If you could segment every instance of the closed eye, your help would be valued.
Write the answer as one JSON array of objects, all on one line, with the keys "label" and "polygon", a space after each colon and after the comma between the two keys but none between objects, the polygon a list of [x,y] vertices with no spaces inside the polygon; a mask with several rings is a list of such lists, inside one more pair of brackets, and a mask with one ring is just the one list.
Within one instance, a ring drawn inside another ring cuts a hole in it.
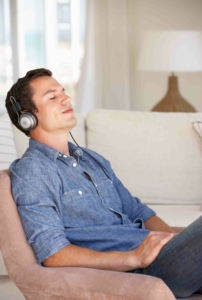
[{"label": "closed eye", "polygon": [[[51,100],[55,99],[57,97],[55,96],[50,97],[52,98],[48,98]],[[65,93],[65,89],[63,88],[62,87],[62,92]]]}]

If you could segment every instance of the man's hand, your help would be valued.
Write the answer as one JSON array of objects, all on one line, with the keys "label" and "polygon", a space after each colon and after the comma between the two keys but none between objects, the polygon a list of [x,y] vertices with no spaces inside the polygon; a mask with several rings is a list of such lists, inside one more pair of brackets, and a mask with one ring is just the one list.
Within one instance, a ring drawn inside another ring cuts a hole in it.
[{"label": "man's hand", "polygon": [[131,260],[134,260],[134,268],[131,269],[141,268],[145,268],[147,267],[155,260],[163,246],[172,239],[175,235],[174,233],[163,232],[151,231],[143,241],[139,247],[134,250],[130,251],[129,254],[131,254]]}]

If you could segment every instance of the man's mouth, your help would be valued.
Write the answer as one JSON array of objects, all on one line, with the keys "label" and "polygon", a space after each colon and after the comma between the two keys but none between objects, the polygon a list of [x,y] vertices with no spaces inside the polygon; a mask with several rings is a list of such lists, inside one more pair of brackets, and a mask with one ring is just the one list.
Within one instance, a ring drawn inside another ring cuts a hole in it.
[{"label": "man's mouth", "polygon": [[73,111],[73,109],[71,108],[69,108],[62,112],[63,114],[72,113]]}]

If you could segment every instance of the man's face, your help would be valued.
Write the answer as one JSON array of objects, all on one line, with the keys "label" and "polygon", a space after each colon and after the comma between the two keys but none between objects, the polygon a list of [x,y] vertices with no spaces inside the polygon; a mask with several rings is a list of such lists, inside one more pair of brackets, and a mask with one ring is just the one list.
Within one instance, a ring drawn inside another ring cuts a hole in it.
[{"label": "man's face", "polygon": [[32,98],[38,110],[37,112],[34,112],[38,119],[38,123],[37,128],[39,128],[46,132],[62,131],[67,130],[71,130],[77,123],[71,103],[71,98],[65,94],[63,87],[53,78],[48,76],[43,76],[32,80],[30,84],[31,88],[35,91]]}]

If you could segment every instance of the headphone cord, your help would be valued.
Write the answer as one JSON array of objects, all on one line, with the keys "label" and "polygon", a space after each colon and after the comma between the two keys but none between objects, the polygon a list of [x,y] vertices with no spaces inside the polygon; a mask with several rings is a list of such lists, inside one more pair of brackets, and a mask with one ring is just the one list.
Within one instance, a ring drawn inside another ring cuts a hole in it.
[{"label": "headphone cord", "polygon": [[71,135],[71,131],[70,133],[71,137],[75,143],[78,147],[92,158],[93,158],[93,159],[100,167],[108,178],[110,179],[109,174],[108,176],[107,172],[100,163],[100,162],[96,160],[93,156],[81,147],[80,147],[76,141],[75,140],[72,134]]}]

